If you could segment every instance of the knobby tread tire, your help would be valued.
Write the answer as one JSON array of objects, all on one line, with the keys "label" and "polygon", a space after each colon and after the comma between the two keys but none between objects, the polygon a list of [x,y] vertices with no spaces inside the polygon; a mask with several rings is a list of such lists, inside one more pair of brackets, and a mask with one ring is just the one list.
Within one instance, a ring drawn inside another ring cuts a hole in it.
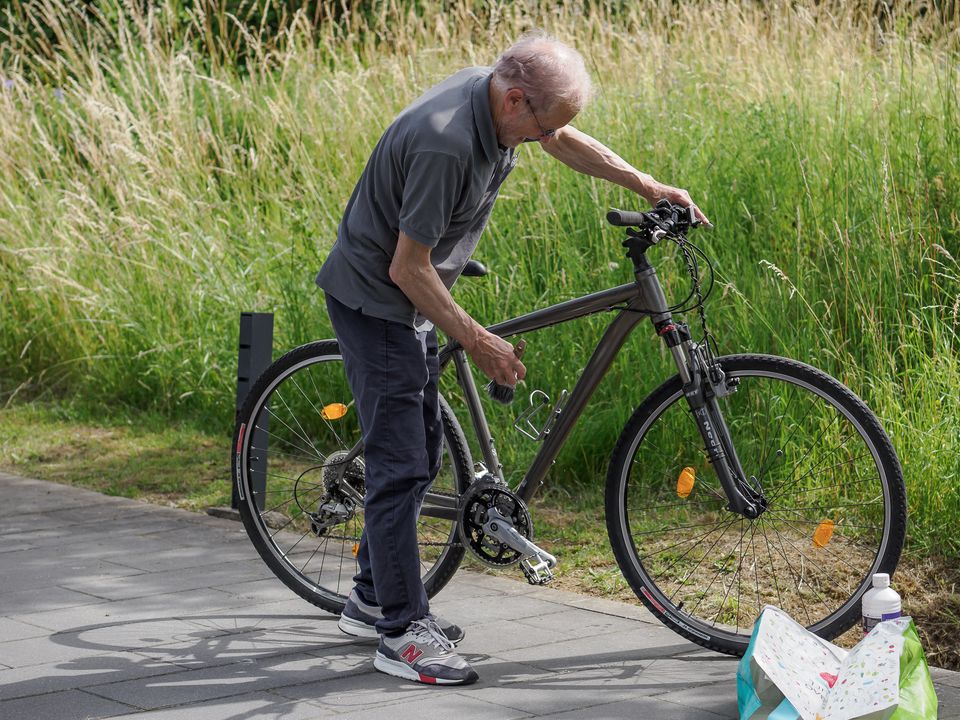
[{"label": "knobby tread tire", "polygon": [[[322,340],[299,346],[276,360],[263,372],[250,389],[237,415],[233,437],[231,461],[233,480],[242,491],[239,512],[246,532],[260,556],[275,575],[289,588],[305,600],[316,606],[335,614],[342,613],[345,601],[306,587],[303,583],[291,574],[289,568],[277,559],[260,533],[257,519],[251,510],[252,497],[251,488],[245,487],[246,474],[241,472],[238,448],[240,427],[245,423],[252,428],[252,414],[261,396],[277,377],[301,362],[319,356],[340,356],[339,346],[336,340]],[[473,472],[473,464],[467,440],[452,409],[442,395],[439,399],[444,436],[449,449],[449,460],[457,465],[458,496],[471,483]],[[464,554],[464,548],[459,542],[459,530],[454,525],[452,536],[457,544],[451,545],[425,586],[428,597],[432,597],[446,585],[458,569]]]},{"label": "knobby tread tire", "polygon": [[[686,630],[654,605],[641,591],[643,585],[657,587],[645,571],[638,572],[633,559],[633,540],[622,533],[625,510],[622,484],[625,466],[632,462],[631,448],[649,416],[682,386],[678,374],[663,383],[643,400],[626,424],[611,456],[605,494],[605,513],[608,534],[617,563],[633,591],[651,613],[665,625],[683,637],[708,649],[740,657],[745,653],[749,638],[741,642],[713,636],[705,626],[696,628],[711,637],[706,640]],[[901,467],[892,443],[875,416],[861,399],[847,387],[831,376],[805,363],[781,357],[757,354],[741,354],[718,358],[725,370],[743,371],[756,370],[776,371],[805,381],[823,390],[852,414],[874,442],[888,481],[891,507],[891,527],[886,549],[875,572],[887,572],[892,576],[899,560],[905,539],[907,520],[906,494]],[[828,640],[836,638],[860,620],[860,602],[856,603],[819,630],[818,635]],[[862,585],[856,593],[861,596],[867,588]],[[682,394],[678,401],[683,402]]]}]

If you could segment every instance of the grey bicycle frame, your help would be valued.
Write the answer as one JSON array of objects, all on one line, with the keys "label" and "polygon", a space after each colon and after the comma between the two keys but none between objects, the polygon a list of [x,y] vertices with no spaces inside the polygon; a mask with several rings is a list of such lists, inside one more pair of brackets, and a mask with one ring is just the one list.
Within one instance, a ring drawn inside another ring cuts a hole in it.
[{"label": "grey bicycle frame", "polygon": [[[530,332],[590,315],[619,308],[619,312],[604,333],[552,428],[545,436],[541,447],[516,491],[525,502],[529,501],[544,482],[546,475],[580,416],[628,337],[640,322],[648,316],[655,323],[671,319],[665,296],[654,269],[648,265],[636,272],[636,281],[544,308],[489,327],[487,331],[504,338]],[[441,368],[452,360],[455,366],[459,385],[463,390],[471,420],[487,469],[503,481],[503,474],[465,351],[454,340],[440,351]],[[421,514],[455,520],[456,499],[428,493]],[[682,352],[674,356],[684,380],[690,379]]]}]

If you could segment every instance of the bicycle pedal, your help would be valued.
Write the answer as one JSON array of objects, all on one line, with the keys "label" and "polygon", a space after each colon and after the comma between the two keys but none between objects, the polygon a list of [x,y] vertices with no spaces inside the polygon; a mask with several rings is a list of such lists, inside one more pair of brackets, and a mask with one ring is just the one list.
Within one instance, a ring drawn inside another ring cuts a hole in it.
[{"label": "bicycle pedal", "polygon": [[555,578],[551,568],[556,564],[555,558],[553,564],[539,555],[533,555],[537,562],[531,562],[531,557],[524,558],[520,564],[521,569],[528,582],[533,585],[546,585]]}]

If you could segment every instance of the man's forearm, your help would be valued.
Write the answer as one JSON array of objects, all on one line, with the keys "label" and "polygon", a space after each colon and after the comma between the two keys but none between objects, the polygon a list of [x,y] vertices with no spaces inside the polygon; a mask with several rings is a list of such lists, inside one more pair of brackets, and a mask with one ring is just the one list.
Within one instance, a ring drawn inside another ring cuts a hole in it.
[{"label": "man's forearm", "polygon": [[420,312],[435,325],[469,351],[476,343],[484,328],[458,305],[447,288],[442,283],[435,269],[430,265],[426,267],[418,266],[410,266],[391,274],[392,279]]},{"label": "man's forearm", "polygon": [[692,206],[699,221],[709,225],[709,219],[695,204],[687,191],[656,181],[649,175],[639,171],[597,140],[568,125],[558,129],[555,136],[541,142],[544,150],[576,171],[612,182],[636,193],[653,205],[664,199],[684,207]]},{"label": "man's forearm", "polygon": [[440,279],[430,260],[431,249],[413,239],[401,231],[389,272],[390,278],[423,315],[464,348],[484,374],[502,385],[513,385],[524,377],[525,368],[513,352],[513,346],[505,340],[488,332],[458,305]]},{"label": "man's forearm", "polygon": [[556,135],[548,141],[541,143],[545,151],[578,172],[603,179],[617,184],[642,196],[653,204],[658,198],[660,184],[649,175],[638,170],[597,140],[571,126],[567,125],[557,131]]}]

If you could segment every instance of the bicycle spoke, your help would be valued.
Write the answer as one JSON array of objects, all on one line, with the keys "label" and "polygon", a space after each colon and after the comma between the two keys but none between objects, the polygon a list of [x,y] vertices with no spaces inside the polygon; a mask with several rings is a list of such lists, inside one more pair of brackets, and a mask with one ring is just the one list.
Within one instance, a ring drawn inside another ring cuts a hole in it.
[{"label": "bicycle spoke", "polygon": [[778,606],[782,608],[784,607],[783,597],[780,591],[778,580],[778,574],[774,568],[774,563],[771,550],[770,545],[763,522],[761,521],[759,524],[762,534],[763,533],[769,559],[770,559],[771,575],[773,579],[778,599]]},{"label": "bicycle spoke", "polygon": [[[758,481],[762,484],[767,466],[767,462],[771,459],[771,454],[773,450],[772,446],[761,459],[760,469],[757,475]],[[784,420],[787,416],[787,412],[796,394],[794,391],[791,395],[783,412],[780,416],[780,422],[774,437],[779,437],[783,424]],[[787,446],[792,438],[792,433],[783,446]],[[769,424],[764,424],[765,429],[769,429]],[[766,444],[766,436],[765,434],[764,447]],[[806,413],[809,414],[810,410],[809,408]],[[813,404],[811,401],[811,409]]]},{"label": "bicycle spoke", "polygon": [[[326,558],[326,552],[324,549],[324,553],[321,557],[321,563],[320,568],[317,574],[317,579],[316,584],[320,586],[322,579],[323,568]],[[326,537],[323,544],[325,550],[329,542],[330,538]]]},{"label": "bicycle spoke", "polygon": [[[671,564],[660,576],[667,575],[697,546],[693,545],[679,557],[674,560]],[[713,529],[703,536],[705,542],[707,537],[711,535],[717,530],[719,529],[720,533],[718,539],[723,537],[723,532],[734,522],[737,516],[734,516],[727,520],[723,527]],[[686,579],[680,584],[682,585]]]},{"label": "bicycle spoke", "polygon": [[[829,580],[830,578],[824,574],[818,564],[814,562],[795,546],[789,538],[786,538],[774,529],[781,541],[785,539],[787,543],[796,551],[798,555],[802,558],[815,570],[825,579]],[[825,600],[819,592],[816,585],[811,581],[809,585],[820,599],[829,614],[831,609]]]},{"label": "bicycle spoke", "polygon": [[262,474],[266,476],[290,481],[294,483],[301,482],[313,488],[320,488],[325,486],[321,483],[316,483],[303,481],[296,477],[286,476],[275,473],[266,472]]},{"label": "bicycle spoke", "polygon": [[[743,529],[743,519],[741,519],[741,531],[739,540],[737,545],[738,549],[739,560],[735,574],[737,581],[737,597],[738,609],[736,619],[736,629],[739,630],[739,603],[742,574],[741,572],[742,568],[744,555],[743,550],[743,539],[747,531]],[[726,599],[733,586],[732,579],[723,599],[720,604],[720,608],[715,619],[718,618],[726,602]],[[748,527],[752,524],[748,522]]]},{"label": "bicycle spoke", "polygon": [[[832,511],[841,508],[862,507],[866,507],[878,505],[884,505],[883,499],[870,502],[856,503],[850,503],[831,505],[829,510]],[[796,507],[782,508],[782,510],[798,511],[811,509],[819,511],[822,516],[828,514],[826,510],[821,506],[800,506]]]},{"label": "bicycle spoke", "polygon": [[758,616],[762,608],[762,604],[760,594],[760,584],[758,572],[759,562],[756,551],[755,539],[756,531],[756,523],[751,523],[751,547],[753,559],[753,565],[755,582],[756,598],[756,605]]},{"label": "bicycle spoke", "polygon": [[307,566],[322,546],[322,543],[318,543],[316,547],[308,558],[302,566],[300,566],[299,571],[302,575]]},{"label": "bicycle spoke", "polygon": [[[809,415],[814,406],[816,400],[812,397],[810,403],[800,423],[795,423],[791,432],[787,439],[780,447],[784,448],[788,447],[796,432]],[[794,392],[781,418],[776,435],[778,437],[783,426],[783,422],[787,416],[786,410],[789,408],[789,404],[792,403],[792,397],[796,397],[796,391],[794,388]],[[762,485],[766,469],[766,464],[764,462],[758,475],[758,480]],[[773,449],[772,446],[766,457],[772,460],[770,453]]]},{"label": "bicycle spoke", "polygon": [[[816,445],[825,433],[826,431],[841,415],[837,413],[832,421],[825,427],[821,431],[813,445]],[[796,464],[795,462],[794,468],[798,467],[803,460],[805,460],[812,450],[809,450],[806,456],[802,457]],[[795,480],[792,476],[790,480]],[[846,441],[840,445],[842,446]],[[786,485],[786,482],[783,484]]]},{"label": "bicycle spoke", "polygon": [[[272,408],[264,407],[264,410],[269,413],[272,418],[278,421],[286,427],[292,433],[300,439],[312,446],[312,442],[308,439],[302,436],[285,422],[283,420]],[[296,445],[271,433],[269,433],[272,437],[276,437],[282,441],[286,442],[292,446],[297,448],[302,451],[309,454],[309,452],[304,448]],[[316,457],[325,462],[326,458],[314,447],[313,448]]]},{"label": "bicycle spoke", "polygon": [[[270,431],[257,424],[254,428],[266,433],[269,436],[291,447],[295,448],[303,453],[303,457],[313,460],[316,456],[311,454],[305,449]],[[326,458],[320,457],[321,461],[325,462]],[[268,452],[272,452],[269,449]]]},{"label": "bicycle spoke", "polygon": [[[852,572],[863,575],[864,573],[849,565],[847,558],[849,555],[849,549],[862,549],[875,555],[876,549],[849,538],[845,538],[844,548],[848,548],[844,555],[839,555],[827,546],[820,548],[825,554],[839,563],[846,565]],[[791,520],[779,513],[770,513],[776,518],[787,524],[799,533],[801,532],[795,523],[815,524],[811,521],[801,520],[797,519]]]},{"label": "bicycle spoke", "polygon": [[[251,444],[250,449],[251,451],[266,452],[268,457],[277,455],[296,459],[303,458],[309,460],[313,463],[316,459],[316,456],[307,454],[300,454],[286,453],[273,448],[263,447],[258,447]],[[259,456],[250,455],[251,460],[259,459]]]},{"label": "bicycle spoke", "polygon": [[[275,395],[285,407],[300,430],[300,433],[296,433],[291,427],[287,425],[288,428],[311,446],[311,447],[318,456],[323,456],[317,449],[312,440],[308,437],[308,433],[302,426],[297,417],[293,412],[286,401],[278,390],[276,390]],[[273,417],[278,417],[274,413]]]},{"label": "bicycle spoke", "polygon": [[[792,564],[787,556],[785,548],[783,546],[783,540],[779,533],[773,528],[770,529],[776,533],[776,539],[780,545],[778,552],[787,565],[788,570],[795,581],[795,586],[798,594],[802,593],[801,586],[804,582],[802,575],[802,567],[801,573],[797,573],[794,569]],[[801,605],[806,616],[808,625],[812,623],[807,605],[805,603]],[[765,524],[763,516],[760,519],[761,524]]]},{"label": "bicycle spoke", "polygon": [[341,586],[341,580],[343,572],[345,538],[341,540],[341,544],[340,561],[339,570],[337,578],[337,585],[336,590],[337,594],[340,594]]},{"label": "bicycle spoke", "polygon": [[[708,595],[714,584],[723,572],[722,568],[719,567],[713,578],[701,595],[694,607],[690,612],[691,614],[697,610]],[[718,612],[714,619],[713,625],[716,626],[716,621],[722,611],[729,593],[729,587],[719,604]],[[741,533],[737,543],[738,548],[742,542],[744,532],[742,528],[744,519],[741,515],[736,517],[739,522],[741,527]],[[694,570],[695,571],[702,563],[706,557],[706,553]],[[720,557],[726,557],[727,553],[720,553]],[[739,572],[739,567],[735,575]]]},{"label": "bicycle spoke", "polygon": [[[695,544],[708,535],[712,534],[712,530],[697,537],[687,539],[680,542],[670,545],[665,548],[659,548],[653,552],[638,558],[641,562],[646,559],[656,554],[661,554],[669,550],[689,543],[693,543]],[[718,523],[714,523],[713,526],[720,523],[725,521],[719,521]]]},{"label": "bicycle spoke", "polygon": [[711,504],[715,504],[715,500],[718,499],[725,502],[726,498],[718,495],[715,499],[695,501],[687,501],[661,505],[650,506],[644,505],[643,510],[650,511],[660,509],[676,507],[686,507]]},{"label": "bicycle spoke", "polygon": [[[686,582],[699,567],[707,556],[723,538],[723,532],[737,520],[740,516],[734,515],[723,528],[711,547],[703,555],[697,564],[684,578],[678,585],[678,587],[670,597],[670,601],[672,602],[676,594],[686,583]],[[681,558],[688,554],[689,550]]]},{"label": "bicycle spoke", "polygon": [[[806,487],[793,490],[792,495],[800,494],[826,488],[836,488],[838,482],[835,481],[811,487]],[[786,482],[774,488],[775,493],[767,497],[768,503],[787,494]],[[864,454],[825,469],[826,470],[834,470],[839,467],[850,464],[855,461],[869,454],[864,452]],[[859,484],[863,482],[875,482],[876,478],[863,479],[862,477],[855,480],[844,481],[843,485],[846,486]],[[806,474],[797,479],[797,484],[811,475],[810,471]]]},{"label": "bicycle spoke", "polygon": [[[851,528],[871,530],[882,530],[882,527],[878,526],[869,526],[844,523],[841,528],[846,527]],[[790,511],[789,508],[780,508],[776,509],[771,509],[766,512],[771,515],[778,515],[781,513]],[[814,525],[820,525],[822,521],[819,520],[796,519],[793,521]]]},{"label": "bicycle spoke", "polygon": [[297,541],[297,542],[292,545],[289,549],[282,553],[282,556],[285,558],[289,555],[310,532],[311,531],[305,531]]},{"label": "bicycle spoke", "polygon": [[[254,491],[252,494],[255,496],[264,496],[272,494],[285,493],[289,493],[289,488],[276,488],[268,490],[260,491]],[[308,489],[322,488],[322,485],[310,485]]]},{"label": "bicycle spoke", "polygon": [[[348,445],[342,439],[330,422],[328,418],[325,417],[322,412],[317,413],[324,421],[337,439],[342,449],[348,449]],[[326,406],[323,402],[323,396],[318,389],[312,373],[308,373],[308,377],[313,385],[317,397],[320,401],[322,405]],[[348,407],[353,405],[352,399],[348,406]]]},{"label": "bicycle spoke", "polygon": [[[701,523],[696,525],[684,525],[666,529],[660,529],[641,532],[630,534],[634,537],[671,532],[675,532],[687,529],[704,527]],[[722,520],[714,523],[715,525],[723,522]]]}]

